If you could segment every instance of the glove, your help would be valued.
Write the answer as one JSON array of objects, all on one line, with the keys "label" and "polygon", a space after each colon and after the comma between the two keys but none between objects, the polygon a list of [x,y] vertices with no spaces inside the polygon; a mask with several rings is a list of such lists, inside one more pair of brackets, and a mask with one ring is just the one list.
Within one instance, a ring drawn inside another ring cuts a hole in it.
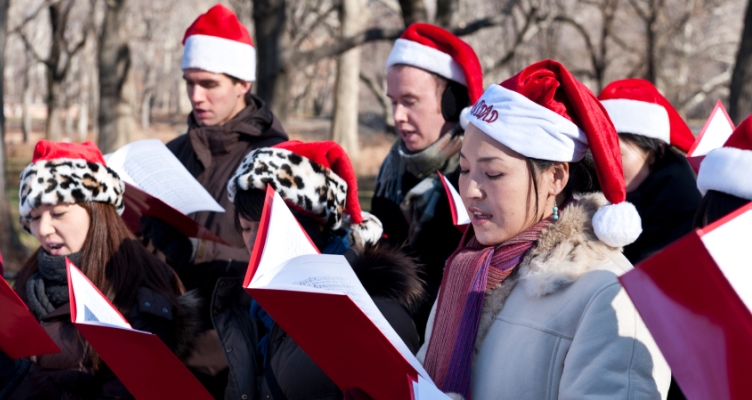
[{"label": "glove", "polygon": [[151,242],[155,248],[164,254],[167,262],[172,268],[179,269],[184,267],[192,262],[196,252],[195,242],[191,240],[175,228],[166,222],[156,217],[150,216],[141,217],[140,225],[143,237]]}]

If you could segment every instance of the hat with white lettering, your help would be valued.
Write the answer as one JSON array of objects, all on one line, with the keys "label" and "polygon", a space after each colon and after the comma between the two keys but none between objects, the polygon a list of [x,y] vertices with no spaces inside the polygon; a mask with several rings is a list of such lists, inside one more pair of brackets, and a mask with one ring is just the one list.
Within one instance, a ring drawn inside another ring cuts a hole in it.
[{"label": "hat with white lettering", "polygon": [[578,162],[583,159],[588,149],[592,152],[599,182],[604,195],[611,204],[600,208],[593,217],[593,225],[596,236],[607,245],[619,248],[635,241],[642,232],[640,217],[634,206],[626,201],[626,192],[618,136],[603,106],[589,89],[575,78],[560,62],[547,60],[530,65],[513,77],[497,85],[491,85],[472,109],[468,118],[471,123],[494,139],[525,157],[558,162]]}]

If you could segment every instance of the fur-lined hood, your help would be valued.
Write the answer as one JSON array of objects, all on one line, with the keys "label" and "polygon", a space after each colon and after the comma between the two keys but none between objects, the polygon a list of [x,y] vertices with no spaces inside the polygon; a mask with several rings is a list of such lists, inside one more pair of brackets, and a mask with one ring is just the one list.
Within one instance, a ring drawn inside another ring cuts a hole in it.
[{"label": "fur-lined hood", "polygon": [[535,246],[530,250],[514,273],[485,296],[476,343],[481,343],[496,316],[500,313],[506,300],[518,283],[531,297],[542,297],[561,290],[577,280],[586,273],[600,268],[610,259],[621,258],[622,249],[611,247],[598,240],[593,230],[592,219],[597,210],[608,203],[602,193],[593,193],[578,198],[561,210],[559,220],[545,228]]},{"label": "fur-lined hood", "polygon": [[346,252],[345,256],[368,293],[372,297],[381,297],[396,300],[408,311],[413,311],[425,297],[425,283],[418,275],[419,268],[414,259],[408,256],[402,251],[384,243],[379,243],[375,245],[355,246]]}]

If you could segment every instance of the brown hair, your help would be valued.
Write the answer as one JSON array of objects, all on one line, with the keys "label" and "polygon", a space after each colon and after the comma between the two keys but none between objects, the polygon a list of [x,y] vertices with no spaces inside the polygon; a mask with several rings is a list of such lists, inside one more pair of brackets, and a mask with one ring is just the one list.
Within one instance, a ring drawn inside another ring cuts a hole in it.
[{"label": "brown hair", "polygon": [[[177,309],[178,314],[182,312],[176,298],[185,291],[177,275],[170,268],[148,252],[129,230],[112,205],[98,202],[77,203],[86,210],[90,218],[90,222],[86,240],[81,251],[80,269],[92,282],[118,309],[125,316],[134,305],[137,291],[140,287],[146,287],[166,297]],[[18,273],[17,290],[22,298],[26,299],[25,290],[26,281],[39,270],[37,254],[44,250],[40,247],[27,261],[22,270]],[[96,369],[99,365],[98,356],[86,345],[86,351]]]},{"label": "brown hair", "polygon": [[442,97],[444,92],[449,84],[449,80],[435,73],[421,68],[406,64],[394,64],[389,68],[393,68],[398,71],[406,67],[410,67],[419,69],[428,73],[432,76],[436,84],[436,95],[438,100],[439,108],[438,112],[441,112],[441,107]]}]

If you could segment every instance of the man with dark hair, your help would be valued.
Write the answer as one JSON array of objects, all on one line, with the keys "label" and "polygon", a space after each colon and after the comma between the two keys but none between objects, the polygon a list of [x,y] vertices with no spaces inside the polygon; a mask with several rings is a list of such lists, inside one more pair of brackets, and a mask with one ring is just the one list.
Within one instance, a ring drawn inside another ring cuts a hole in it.
[{"label": "man with dark hair", "polygon": [[[189,239],[168,224],[156,218],[143,218],[141,222],[143,234],[175,270],[188,290],[197,289],[202,300],[202,332],[196,339],[196,351],[187,364],[216,398],[223,398],[228,374],[226,353],[216,333],[212,319],[226,315],[213,302],[215,287],[224,289],[228,284],[221,279],[233,279],[233,288],[239,288],[250,258],[241,235],[234,226],[234,207],[227,197],[227,182],[247,154],[258,147],[269,147],[287,140],[287,136],[279,121],[263,101],[250,92],[255,77],[256,55],[249,33],[233,12],[221,5],[216,5],[202,15],[187,29],[183,42],[185,47],[182,63],[183,75],[193,110],[188,117],[189,131],[166,145],[188,170],[219,203],[225,209],[225,213],[199,212],[189,215],[227,243],[226,245],[208,241]],[[241,292],[240,301],[251,301]]]},{"label": "man with dark hair", "polygon": [[392,102],[396,129],[400,137],[384,161],[377,176],[371,212],[383,222],[385,236],[394,244],[407,244],[407,249],[423,266],[423,277],[427,282],[428,297],[414,317],[419,333],[423,335],[428,316],[442,280],[444,263],[457,246],[462,233],[453,224],[447,197],[437,172],[442,172],[456,186],[459,172],[459,155],[464,131],[459,121],[463,110],[476,101],[482,93],[482,71],[478,58],[470,46],[446,30],[429,24],[416,23],[408,27],[394,47],[387,61],[387,94]]}]

